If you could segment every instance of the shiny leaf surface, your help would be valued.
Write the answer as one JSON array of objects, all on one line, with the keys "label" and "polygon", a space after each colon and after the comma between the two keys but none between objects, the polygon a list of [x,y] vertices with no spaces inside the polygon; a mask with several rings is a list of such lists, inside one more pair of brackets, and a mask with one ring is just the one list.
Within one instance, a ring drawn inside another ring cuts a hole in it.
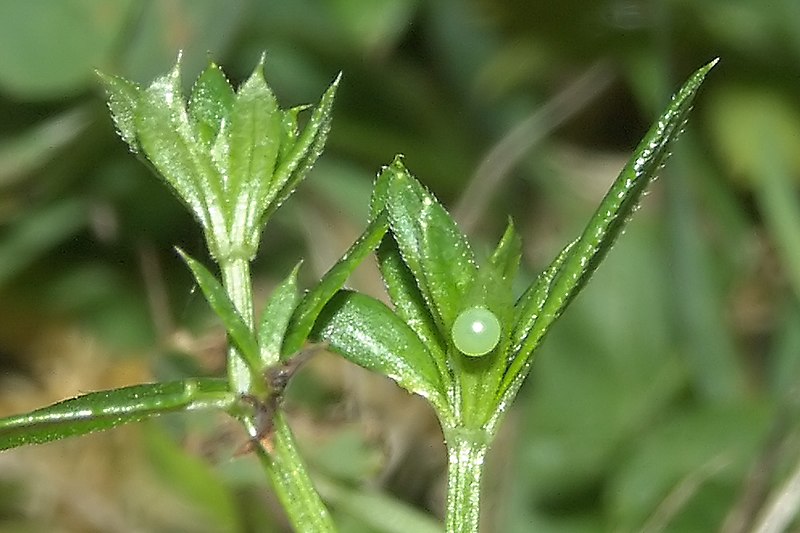
[{"label": "shiny leaf surface", "polygon": [[227,382],[220,379],[189,379],[181,381],[147,384],[91,393],[67,400],[30,412],[0,419],[0,450],[28,444],[39,444],[112,428],[122,424],[139,421],[170,412],[217,408],[224,409],[232,405],[236,397],[229,392]]},{"label": "shiny leaf surface", "polygon": [[378,300],[365,295],[349,291],[340,291],[327,305],[320,316],[312,336],[320,341],[327,342],[332,350],[342,354],[349,360],[363,367],[380,373],[391,378],[408,391],[426,397],[445,421],[452,411],[441,392],[442,388],[437,369],[428,351],[411,329],[387,307]]}]

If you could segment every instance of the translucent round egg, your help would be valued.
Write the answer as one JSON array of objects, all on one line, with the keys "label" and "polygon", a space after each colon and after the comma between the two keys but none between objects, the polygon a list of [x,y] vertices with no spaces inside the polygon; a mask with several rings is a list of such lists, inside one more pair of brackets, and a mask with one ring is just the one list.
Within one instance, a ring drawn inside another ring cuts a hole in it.
[{"label": "translucent round egg", "polygon": [[501,326],[497,316],[485,307],[471,307],[460,313],[453,324],[451,335],[456,348],[466,355],[476,357],[487,354],[497,346],[501,333]]}]

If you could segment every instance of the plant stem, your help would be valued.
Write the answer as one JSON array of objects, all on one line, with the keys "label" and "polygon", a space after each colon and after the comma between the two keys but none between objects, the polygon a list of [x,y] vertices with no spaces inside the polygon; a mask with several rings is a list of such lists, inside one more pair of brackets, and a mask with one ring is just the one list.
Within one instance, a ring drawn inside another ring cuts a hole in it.
[{"label": "plant stem", "polygon": [[262,465],[272,480],[273,487],[295,531],[314,533],[334,533],[336,529],[329,513],[312,482],[299,454],[291,431],[281,413],[277,413],[274,421],[275,431],[272,441],[273,451],[268,454],[259,446],[258,455]]},{"label": "plant stem", "polygon": [[477,533],[479,529],[480,500],[481,478],[485,456],[488,449],[488,438],[481,432],[460,430],[451,432],[447,435],[448,458],[448,477],[446,519],[446,533]]},{"label": "plant stem", "polygon": [[[220,263],[223,282],[225,288],[232,302],[246,324],[252,329],[254,324],[252,292],[249,261],[240,257],[236,257]],[[229,380],[232,390],[241,394],[249,393],[251,386],[252,375],[244,360],[234,346],[230,345],[228,351],[227,367]]]},{"label": "plant stem", "polygon": [[[273,448],[269,453],[260,446],[256,447],[256,453],[271,479],[273,487],[295,530],[313,533],[335,532],[336,530],[328,511],[315,489],[297,449],[292,433],[281,413],[277,412],[274,416],[274,433],[272,439]],[[254,323],[251,279],[249,262],[242,258],[234,258],[221,264],[223,284],[231,300],[245,322],[252,328]],[[229,349],[228,366],[229,382],[232,389],[240,394],[248,394],[253,387],[251,370],[236,349],[232,345]],[[254,416],[244,420],[251,437],[257,435],[260,429]]]}]

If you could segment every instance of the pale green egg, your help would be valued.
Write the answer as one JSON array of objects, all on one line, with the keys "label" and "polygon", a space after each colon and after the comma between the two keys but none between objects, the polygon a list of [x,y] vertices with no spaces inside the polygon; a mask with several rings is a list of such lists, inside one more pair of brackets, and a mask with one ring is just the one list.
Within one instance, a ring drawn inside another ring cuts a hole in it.
[{"label": "pale green egg", "polygon": [[501,325],[496,315],[484,307],[471,307],[460,313],[454,322],[451,333],[453,341],[457,349],[466,355],[476,357],[487,354],[497,346],[501,333]]}]

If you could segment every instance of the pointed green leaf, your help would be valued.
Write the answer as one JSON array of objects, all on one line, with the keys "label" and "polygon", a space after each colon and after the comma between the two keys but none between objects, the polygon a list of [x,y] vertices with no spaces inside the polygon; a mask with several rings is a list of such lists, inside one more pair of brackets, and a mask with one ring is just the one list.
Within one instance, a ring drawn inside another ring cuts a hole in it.
[{"label": "pointed green leaf", "polygon": [[189,267],[210,306],[222,321],[232,341],[238,349],[250,368],[254,370],[260,370],[262,366],[259,354],[259,350],[253,333],[234,306],[223,286],[205,266],[178,248],[179,254]]},{"label": "pointed green leaf", "polygon": [[[453,379],[446,360],[447,340],[442,337],[420,291],[416,279],[403,260],[396,241],[390,233],[385,236],[376,253],[380,270],[390,299],[394,306],[395,313],[406,322],[426,346],[438,368],[443,383],[449,384]],[[390,182],[396,171],[387,166],[382,169],[375,181],[370,202],[370,218],[375,218],[385,210]]]},{"label": "pointed green leaf", "polygon": [[322,153],[330,129],[332,108],[336,92],[341,79],[340,73],[322,96],[319,103],[315,108],[304,130],[296,140],[292,149],[280,162],[275,171],[273,183],[265,195],[259,200],[260,205],[267,206],[261,217],[262,221],[268,219],[281,204],[291,195]]},{"label": "pointed green leaf", "polygon": [[414,178],[410,175],[398,156],[387,169],[390,175],[386,201],[386,209],[389,215],[390,225],[404,261],[416,278],[419,288],[441,331],[449,331],[456,317],[461,310],[464,296],[471,289],[477,273],[473,253],[467,241],[450,216],[437,200]]},{"label": "pointed green leaf", "polygon": [[194,127],[188,116],[182,95],[179,67],[179,63],[169,74],[157,79],[142,93],[135,115],[135,124],[142,150],[160,174],[202,224],[208,237],[212,254],[216,257],[228,245],[223,233],[226,227],[221,208],[221,179],[212,162],[208,149],[197,140]]},{"label": "pointed green leaf", "polygon": [[386,206],[386,200],[388,193],[388,187],[394,172],[389,169],[389,166],[384,166],[374,182],[370,202],[370,220],[374,219],[380,212],[385,210]]},{"label": "pointed green leaf", "polygon": [[446,354],[448,341],[442,337],[419,289],[416,281],[412,273],[403,261],[397,243],[391,235],[386,235],[377,250],[378,263],[388,295],[394,307],[395,312],[414,332],[426,347],[438,369],[441,381],[449,385],[452,380],[452,375],[448,366]]},{"label": "pointed green leaf", "polygon": [[380,243],[388,228],[386,216],[382,215],[371,222],[359,238],[348,250],[338,262],[327,272],[315,287],[306,293],[293,315],[283,347],[282,356],[287,357],[292,355],[300,349],[310,333],[319,314],[328,301],[340,290],[353,271]]},{"label": "pointed green leaf", "polygon": [[409,391],[421,395],[429,400],[443,420],[449,420],[452,411],[447,403],[437,369],[425,347],[412,330],[383,303],[366,295],[349,291],[341,291],[332,298],[321,314],[312,336],[320,341],[327,342],[330,348],[356,364],[389,377]]},{"label": "pointed green leaf", "polygon": [[0,419],[0,450],[31,444],[39,444],[112,428],[122,424],[139,421],[170,412],[217,408],[226,409],[232,406],[237,397],[229,391],[227,382],[222,379],[189,379],[180,381],[147,384],[91,393],[64,401],[33,411]]},{"label": "pointed green leaf", "polygon": [[[552,287],[554,280],[560,271],[567,257],[569,257],[578,241],[574,241],[568,245],[556,256],[548,267],[539,274],[536,279],[520,297],[515,305],[514,328],[511,338],[511,346],[510,355],[515,358],[520,351],[526,357],[538,344],[542,337],[533,337],[529,335],[533,328]],[[527,344],[523,350],[523,343]]]},{"label": "pointed green leaf", "polygon": [[263,311],[258,331],[258,343],[261,360],[264,367],[270,366],[279,362],[281,349],[288,325],[299,299],[297,284],[297,276],[301,262],[298,263],[291,272],[274,290]]},{"label": "pointed green leaf", "polygon": [[503,397],[508,396],[513,397],[529,371],[532,363],[532,354],[543,338],[545,330],[537,330],[537,334],[531,335],[532,330],[550,291],[554,280],[577,241],[565,247],[545,270],[541,272],[534,282],[520,297],[515,305],[513,322],[514,326],[509,340],[508,359],[508,366],[499,389],[499,395]]},{"label": "pointed green leaf", "polygon": [[509,219],[506,229],[489,261],[499,278],[510,287],[514,280],[522,257],[522,242],[514,227],[513,222]]},{"label": "pointed green leaf", "polygon": [[[283,118],[274,95],[264,79],[262,58],[250,77],[238,90],[230,114],[229,147],[227,169],[226,196],[237,203],[228,207],[232,221],[231,233],[237,242],[254,234],[256,238],[260,234],[259,217],[268,204],[264,199],[275,196],[280,186],[272,183],[282,132],[281,122]],[[258,242],[248,242],[254,249]]]},{"label": "pointed green leaf", "polygon": [[713,61],[695,72],[674,96],[667,109],[652,126],[608,192],[565,261],[552,286],[535,326],[534,337],[540,337],[580,291],[610,249],[636,207],[646,187],[663,165],[668,155],[672,143],[680,134],[685,124],[694,97],[708,72],[717,62]]},{"label": "pointed green leaf", "polygon": [[189,113],[195,124],[195,127],[199,140],[207,146],[211,146],[215,141],[220,130],[222,121],[228,117],[234,100],[234,91],[222,70],[218,65],[211,63],[201,74],[194,84],[189,102]]},{"label": "pointed green leaf", "polygon": [[299,135],[298,119],[299,113],[310,108],[310,105],[301,105],[282,111],[281,130],[281,138],[278,158],[278,162],[282,163],[292,151],[298,139]]},{"label": "pointed green leaf", "polygon": [[141,91],[140,87],[134,83],[123,78],[104,74],[98,71],[97,74],[107,94],[109,110],[118,133],[123,140],[128,144],[132,152],[137,153],[139,149],[136,132],[135,117]]}]

